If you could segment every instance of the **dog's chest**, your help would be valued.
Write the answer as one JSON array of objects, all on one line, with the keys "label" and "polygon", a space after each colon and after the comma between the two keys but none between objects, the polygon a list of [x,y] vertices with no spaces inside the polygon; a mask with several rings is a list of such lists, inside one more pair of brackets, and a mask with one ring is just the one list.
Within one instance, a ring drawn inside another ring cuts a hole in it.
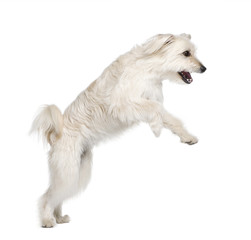
[{"label": "dog's chest", "polygon": [[162,85],[161,83],[158,84],[154,83],[150,83],[152,82],[145,84],[144,90],[142,94],[142,97],[150,100],[154,100],[159,102],[163,102],[163,98]]}]

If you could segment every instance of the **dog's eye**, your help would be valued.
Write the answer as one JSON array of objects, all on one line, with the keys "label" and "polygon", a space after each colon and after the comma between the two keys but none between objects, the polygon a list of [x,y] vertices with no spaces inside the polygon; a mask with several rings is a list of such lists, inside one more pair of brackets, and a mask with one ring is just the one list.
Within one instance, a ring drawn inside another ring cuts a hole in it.
[{"label": "dog's eye", "polygon": [[191,56],[191,53],[189,51],[185,51],[184,53],[183,51],[183,55],[187,57]]}]

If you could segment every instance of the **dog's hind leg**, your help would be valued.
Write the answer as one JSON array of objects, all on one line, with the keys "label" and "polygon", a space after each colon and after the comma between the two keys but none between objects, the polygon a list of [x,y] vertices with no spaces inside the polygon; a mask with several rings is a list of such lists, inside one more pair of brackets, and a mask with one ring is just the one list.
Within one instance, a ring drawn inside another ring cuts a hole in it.
[{"label": "dog's hind leg", "polygon": [[41,197],[40,202],[40,211],[41,225],[44,227],[51,227],[55,226],[56,222],[61,223],[70,221],[67,215],[62,218],[61,211],[61,206],[64,200],[71,197],[78,192],[79,173],[80,159],[81,154],[79,149],[77,152],[78,147],[71,148],[68,142],[68,146],[60,146],[56,149],[52,149],[50,153],[49,161],[51,182],[49,188],[45,194]]},{"label": "dog's hind leg", "polygon": [[56,224],[56,220],[53,214],[54,209],[49,202],[50,196],[49,198],[50,192],[49,188],[46,193],[40,198],[39,204],[40,218],[42,227],[51,228],[49,227],[54,227]]},{"label": "dog's hind leg", "polygon": [[62,216],[62,204],[60,204],[56,207],[53,206],[55,205],[51,203],[53,200],[51,196],[50,189],[48,189],[48,191],[41,197],[40,202],[40,213],[41,223],[42,227],[48,228],[53,227],[57,224],[55,223],[67,223],[71,220],[70,219],[68,215]]},{"label": "dog's hind leg", "polygon": [[70,217],[67,215],[62,216],[62,204],[60,204],[55,208],[54,212],[54,216],[56,220],[56,221],[58,224],[65,223],[69,223],[70,221]]},{"label": "dog's hind leg", "polygon": [[87,149],[89,150],[85,150],[83,154],[81,156],[81,160],[79,172],[79,190],[85,190],[87,186],[90,181],[91,176],[92,164],[92,153],[91,149]]},{"label": "dog's hind leg", "polygon": [[[92,154],[91,150],[86,150],[81,156],[79,171],[79,172],[80,173],[75,175],[78,176],[78,190],[84,190],[87,186],[90,180],[91,175],[92,163]],[[45,227],[52,227],[55,225],[55,221],[59,224],[63,223],[67,223],[70,221],[70,217],[67,215],[62,216],[62,203],[60,203],[54,208],[53,215],[55,219],[54,221],[53,217],[47,217],[50,215],[52,208],[49,212],[43,221],[42,225]],[[48,206],[47,205],[47,210],[49,210]]]},{"label": "dog's hind leg", "polygon": [[[61,209],[63,201],[68,198],[74,195],[70,186],[70,184],[69,183],[67,187],[59,186],[55,185],[50,187],[45,194],[41,197],[40,202],[40,215],[41,223],[42,227],[48,228],[53,227],[58,223],[66,223],[70,221],[70,219],[68,215],[62,216]],[[76,183],[73,183],[71,187],[76,188]]]}]

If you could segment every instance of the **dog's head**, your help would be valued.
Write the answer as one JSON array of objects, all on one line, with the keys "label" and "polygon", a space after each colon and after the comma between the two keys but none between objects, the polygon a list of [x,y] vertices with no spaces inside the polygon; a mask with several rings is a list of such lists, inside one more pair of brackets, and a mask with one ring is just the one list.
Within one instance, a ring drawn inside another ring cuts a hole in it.
[{"label": "dog's head", "polygon": [[143,59],[147,59],[147,61],[150,61],[152,65],[152,69],[158,73],[162,79],[168,78],[179,82],[184,82],[190,84],[193,80],[191,76],[192,72],[202,73],[206,71],[206,67],[196,58],[195,52],[195,48],[190,40],[191,36],[187,34],[176,35],[166,34],[160,34],[153,37],[143,44],[140,49]]}]

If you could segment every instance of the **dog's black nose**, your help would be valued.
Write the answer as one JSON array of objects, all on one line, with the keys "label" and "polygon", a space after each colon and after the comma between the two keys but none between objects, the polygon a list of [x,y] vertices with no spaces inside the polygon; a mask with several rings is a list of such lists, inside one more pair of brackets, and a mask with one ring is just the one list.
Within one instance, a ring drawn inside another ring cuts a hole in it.
[{"label": "dog's black nose", "polygon": [[206,70],[206,68],[203,64],[200,68],[201,73],[204,73]]}]

